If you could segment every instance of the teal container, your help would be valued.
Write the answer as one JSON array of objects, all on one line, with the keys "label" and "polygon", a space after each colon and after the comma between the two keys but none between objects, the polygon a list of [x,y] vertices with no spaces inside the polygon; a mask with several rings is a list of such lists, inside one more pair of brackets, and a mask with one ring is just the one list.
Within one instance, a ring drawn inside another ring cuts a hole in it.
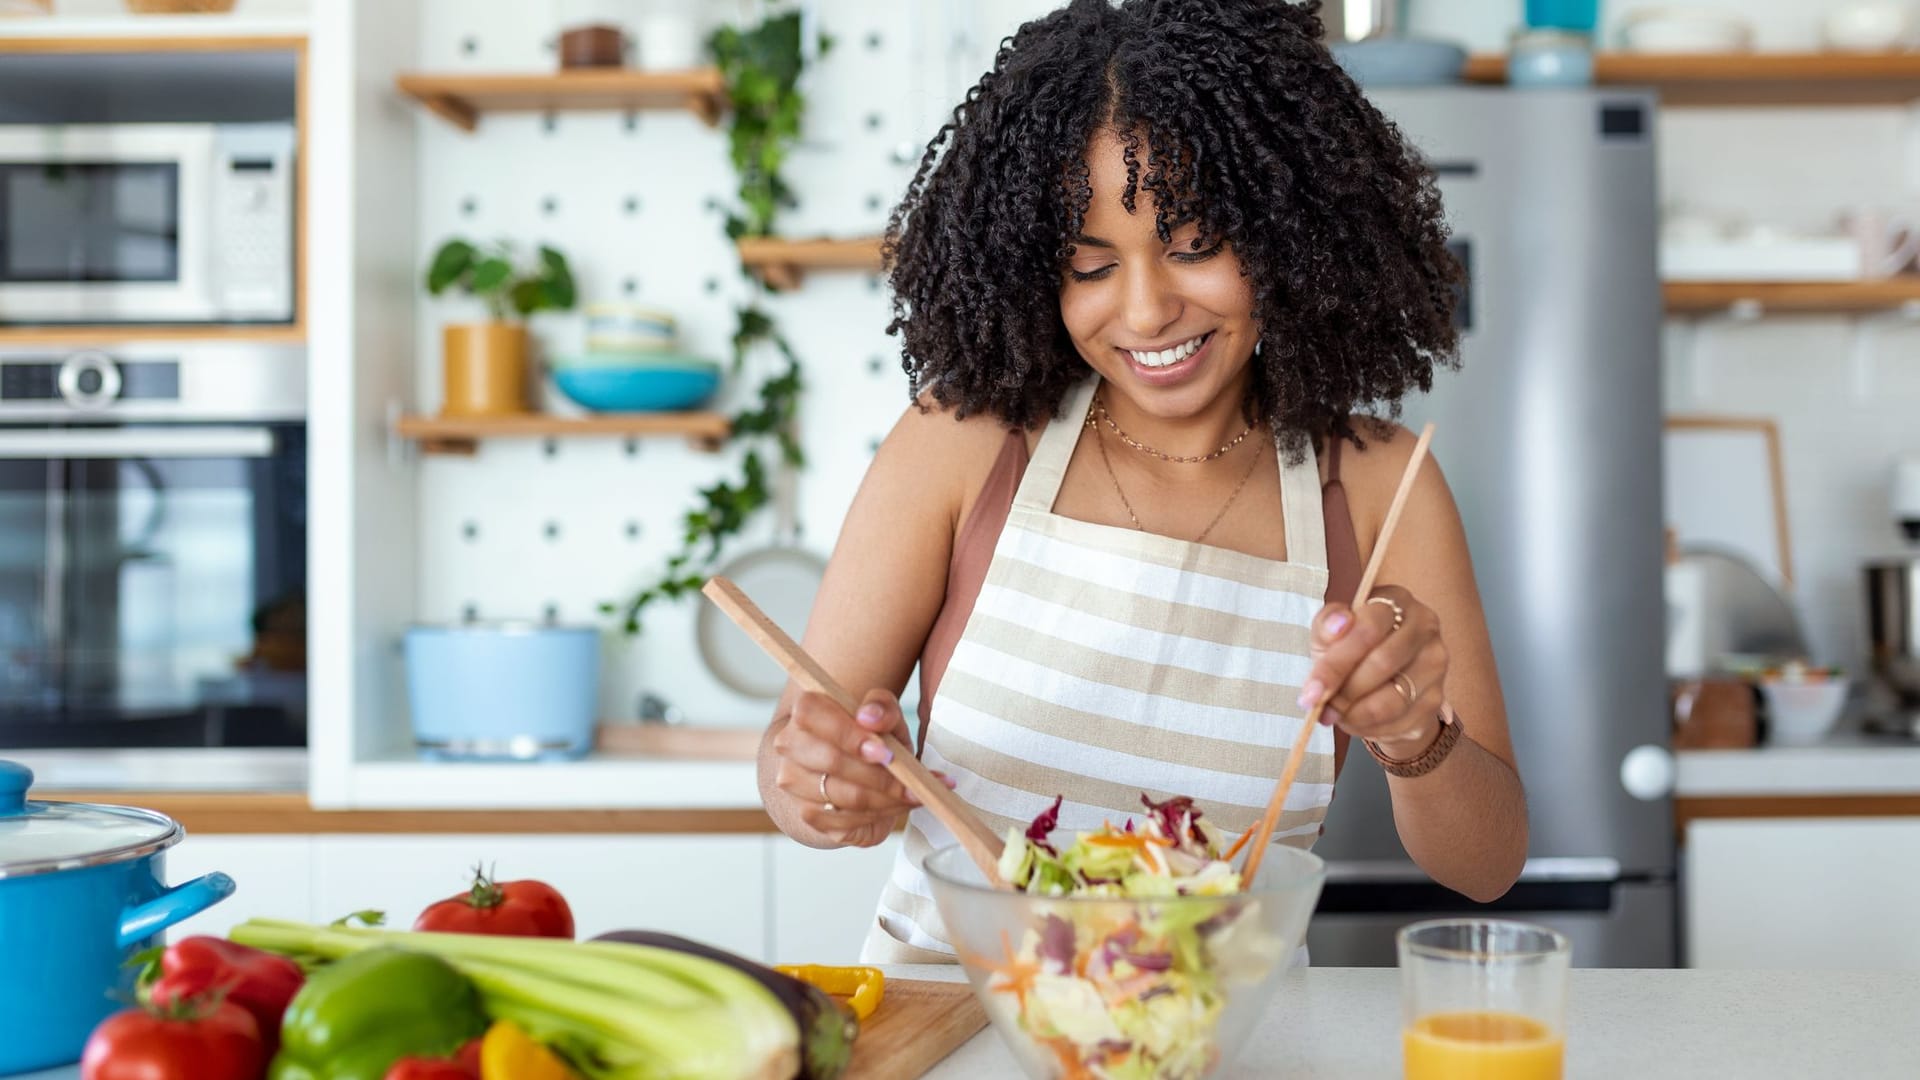
[{"label": "teal container", "polygon": [[1570,30],[1590,34],[1596,29],[1599,15],[1599,0],[1526,0],[1525,7],[1526,22],[1529,27],[1536,28]]}]

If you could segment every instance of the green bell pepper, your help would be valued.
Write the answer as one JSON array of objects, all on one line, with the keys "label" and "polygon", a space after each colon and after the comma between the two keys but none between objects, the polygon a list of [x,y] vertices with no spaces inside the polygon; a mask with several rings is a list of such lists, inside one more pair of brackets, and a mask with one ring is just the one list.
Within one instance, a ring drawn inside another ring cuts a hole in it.
[{"label": "green bell pepper", "polygon": [[488,1024],[472,984],[443,959],[429,954],[378,947],[345,957],[315,971],[289,1005],[283,1021],[281,1050],[272,1062],[268,1080],[381,1080],[394,1061],[407,1056],[450,1056],[466,1041],[483,1033]]}]

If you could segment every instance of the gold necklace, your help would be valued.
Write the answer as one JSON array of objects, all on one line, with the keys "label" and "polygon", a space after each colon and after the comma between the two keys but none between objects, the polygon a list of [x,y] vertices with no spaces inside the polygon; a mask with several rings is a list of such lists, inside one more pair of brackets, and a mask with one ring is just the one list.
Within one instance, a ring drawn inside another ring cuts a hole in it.
[{"label": "gold necklace", "polygon": [[1121,429],[1111,417],[1101,399],[1097,396],[1087,420],[1087,426],[1094,426],[1093,412],[1097,412],[1100,418],[1123,443],[1136,450],[1169,462],[1192,464],[1204,463],[1219,458],[1232,451],[1252,433],[1254,425],[1250,424],[1237,436],[1211,453],[1197,456],[1172,455],[1138,442]]},{"label": "gold necklace", "polygon": [[[1202,543],[1224,517],[1225,513],[1234,503],[1260,462],[1261,456],[1257,453],[1252,455],[1249,466],[1226,501],[1208,524],[1192,542],[1196,544]],[[1096,428],[1095,439],[1104,467],[1123,506],[1134,528],[1144,532],[1144,527],[1122,489],[1105,446],[1105,441]]]}]

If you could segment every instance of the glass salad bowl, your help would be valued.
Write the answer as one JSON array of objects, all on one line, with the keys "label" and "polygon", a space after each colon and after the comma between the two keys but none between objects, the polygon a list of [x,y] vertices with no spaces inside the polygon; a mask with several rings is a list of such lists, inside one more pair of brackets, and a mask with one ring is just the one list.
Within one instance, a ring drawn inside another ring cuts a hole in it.
[{"label": "glass salad bowl", "polygon": [[958,845],[937,849],[924,860],[934,899],[977,998],[1027,1075],[1035,1080],[1191,1080],[1212,1075],[1235,1059],[1271,998],[1283,973],[1294,963],[1325,878],[1325,863],[1312,853],[1278,845],[1269,850],[1252,890],[1223,894],[1110,897],[1054,896],[992,888]]}]

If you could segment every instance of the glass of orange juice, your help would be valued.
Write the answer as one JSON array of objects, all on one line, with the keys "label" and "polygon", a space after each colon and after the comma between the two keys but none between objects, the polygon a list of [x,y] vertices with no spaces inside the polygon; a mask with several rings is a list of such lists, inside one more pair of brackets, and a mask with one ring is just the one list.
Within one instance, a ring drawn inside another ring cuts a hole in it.
[{"label": "glass of orange juice", "polygon": [[1561,1080],[1563,1073],[1565,1010],[1570,953],[1569,939],[1549,929],[1520,922],[1484,919],[1453,919],[1418,923],[1404,928],[1397,936],[1404,1022],[1403,1047],[1406,1080]]}]

